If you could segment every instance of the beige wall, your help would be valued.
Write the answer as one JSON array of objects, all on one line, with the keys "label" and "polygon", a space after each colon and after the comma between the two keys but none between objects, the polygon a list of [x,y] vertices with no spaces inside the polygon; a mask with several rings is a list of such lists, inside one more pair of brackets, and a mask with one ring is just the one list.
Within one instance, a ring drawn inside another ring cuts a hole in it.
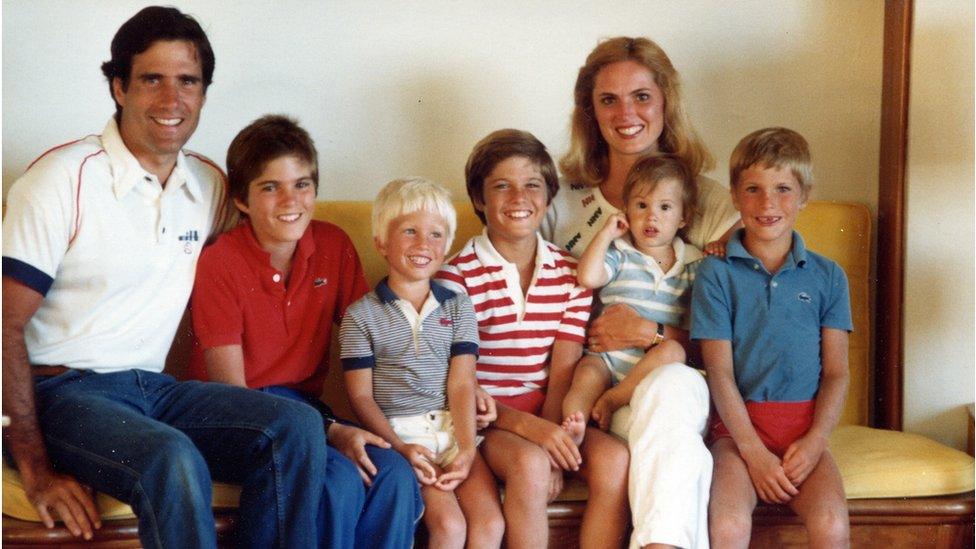
[{"label": "beige wall", "polygon": [[[629,2],[502,1],[485,4],[474,1],[373,2],[235,1],[231,10],[224,1],[179,2],[181,8],[197,16],[209,33],[217,55],[217,69],[199,130],[189,145],[223,164],[227,144],[239,129],[262,113],[285,112],[299,117],[319,143],[322,171],[321,198],[370,199],[382,184],[398,175],[417,174],[440,180],[463,197],[462,168],[471,146],[490,130],[514,126],[534,132],[558,155],[565,149],[574,78],[588,51],[603,37],[625,34],[651,36],[667,50],[684,76],[688,111],[719,162],[717,178],[724,182],[727,155],[740,137],[764,125],[787,125],[809,137],[817,163],[818,197],[865,202],[875,209],[880,83],[882,4],[880,0],[843,2],[753,1]],[[97,66],[108,57],[109,38],[144,2],[106,0],[81,2],[10,2],[3,5],[3,191],[34,157],[51,146],[101,129],[114,108]]]},{"label": "beige wall", "polygon": [[964,405],[974,401],[974,92],[974,6],[969,0],[928,0],[916,2],[912,46],[908,162],[905,362],[904,429],[919,432],[957,448],[964,448],[967,418]]}]

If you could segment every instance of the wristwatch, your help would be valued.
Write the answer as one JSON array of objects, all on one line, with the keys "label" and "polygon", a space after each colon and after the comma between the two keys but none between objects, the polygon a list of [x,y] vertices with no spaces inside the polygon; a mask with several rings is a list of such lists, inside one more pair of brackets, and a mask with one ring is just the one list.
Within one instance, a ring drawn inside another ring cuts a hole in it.
[{"label": "wristwatch", "polygon": [[665,325],[661,322],[657,322],[657,330],[655,335],[651,343],[647,348],[648,349],[652,348],[657,345],[663,342],[665,338]]}]

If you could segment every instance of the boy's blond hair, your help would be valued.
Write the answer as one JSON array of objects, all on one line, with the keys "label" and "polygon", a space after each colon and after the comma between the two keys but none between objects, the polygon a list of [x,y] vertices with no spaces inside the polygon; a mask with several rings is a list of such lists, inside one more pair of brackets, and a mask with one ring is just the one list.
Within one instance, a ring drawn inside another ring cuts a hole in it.
[{"label": "boy's blond hair", "polygon": [[813,183],[812,162],[808,143],[804,137],[797,132],[783,127],[772,127],[754,131],[743,138],[732,152],[729,164],[730,168],[730,187],[735,188],[742,172],[753,166],[768,168],[789,168],[801,186],[804,197],[808,197]]},{"label": "boy's blond hair", "polygon": [[681,187],[682,218],[685,223],[684,231],[689,231],[697,209],[698,188],[696,179],[690,168],[679,156],[672,154],[657,154],[643,157],[636,162],[628,173],[623,190],[623,196],[625,205],[642,189],[646,189],[646,193],[651,193],[662,180],[673,179],[679,182]]},{"label": "boy's blond hair", "polygon": [[449,191],[437,184],[421,177],[410,176],[391,181],[380,190],[374,201],[372,211],[372,235],[381,244],[385,243],[389,225],[395,218],[419,211],[423,211],[441,216],[447,225],[447,233],[445,237],[445,254],[450,250],[457,224],[456,213]]}]

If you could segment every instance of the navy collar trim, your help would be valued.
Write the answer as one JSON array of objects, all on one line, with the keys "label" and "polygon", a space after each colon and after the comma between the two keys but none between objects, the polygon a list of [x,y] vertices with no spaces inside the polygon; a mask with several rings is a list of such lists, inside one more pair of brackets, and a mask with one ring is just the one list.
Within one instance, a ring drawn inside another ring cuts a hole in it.
[{"label": "navy collar trim", "polygon": [[[385,277],[378,282],[374,289],[377,296],[382,303],[392,303],[400,299],[388,285],[388,277]],[[444,287],[430,279],[430,289],[435,298],[439,303],[443,303],[454,297],[456,293]]]}]

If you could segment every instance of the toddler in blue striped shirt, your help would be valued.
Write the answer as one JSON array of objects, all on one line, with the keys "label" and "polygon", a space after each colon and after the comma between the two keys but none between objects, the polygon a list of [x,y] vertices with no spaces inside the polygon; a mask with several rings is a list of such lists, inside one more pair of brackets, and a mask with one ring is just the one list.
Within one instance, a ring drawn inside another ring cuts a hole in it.
[{"label": "toddler in blue striped shirt", "polygon": [[601,353],[587,352],[577,365],[571,388],[563,403],[564,421],[563,426],[579,444],[582,440],[586,422],[591,418],[604,430],[611,428],[611,419],[615,411],[629,402],[639,382],[659,365],[687,361],[690,289],[703,252],[680,239],[679,230],[688,228],[696,208],[697,186],[693,174],[679,157],[669,154],[644,157],[634,165],[628,175],[624,189],[625,212],[613,214],[582,255],[578,268],[578,282],[583,287],[600,288],[599,297],[603,306],[621,303],[630,306],[642,316],[657,323],[657,335],[648,349],[632,348]]}]

